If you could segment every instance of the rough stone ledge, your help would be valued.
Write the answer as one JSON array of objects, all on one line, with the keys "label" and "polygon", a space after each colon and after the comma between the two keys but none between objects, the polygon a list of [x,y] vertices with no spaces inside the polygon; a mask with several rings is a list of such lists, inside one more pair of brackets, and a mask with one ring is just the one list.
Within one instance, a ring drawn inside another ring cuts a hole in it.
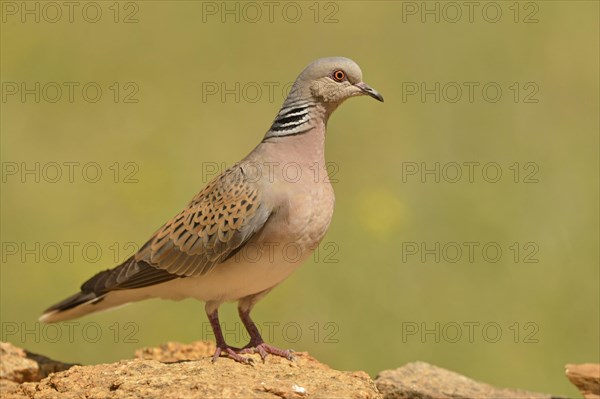
[{"label": "rough stone ledge", "polygon": [[[213,364],[210,358],[215,349],[214,343],[199,341],[188,344],[170,342],[156,347],[143,348],[136,351],[134,359],[122,360],[115,363],[84,366],[64,363],[28,352],[9,343],[0,343],[0,398],[5,399],[23,398],[30,399],[67,398],[104,399],[139,398],[155,399],[222,398],[291,398],[423,399],[559,399],[555,396],[514,389],[497,388],[442,368],[421,362],[410,363],[397,369],[381,371],[374,382],[364,371],[351,372],[334,370],[304,352],[295,353],[296,361],[292,362],[272,355],[263,363],[258,355],[250,355],[255,361],[254,366],[244,365],[223,357]],[[567,365],[566,375],[580,390],[586,399],[600,399],[600,365],[596,364]]]},{"label": "rough stone ledge", "polygon": [[438,399],[442,398],[463,399],[562,399],[551,395],[515,389],[499,388],[471,379],[451,371],[422,362],[413,362],[394,370],[388,370],[380,372],[375,380],[378,389],[383,394],[385,399]]},{"label": "rough stone ledge", "polygon": [[570,364],[566,365],[565,370],[567,377],[581,392],[585,399],[600,399],[600,364],[592,364],[589,363],[585,364]]},{"label": "rough stone ledge", "polygon": [[270,355],[264,364],[258,355],[250,355],[255,361],[255,366],[248,366],[223,358],[212,364],[210,355],[214,350],[214,343],[196,342],[189,345],[168,343],[156,348],[144,348],[136,352],[136,359],[124,360],[115,363],[84,366],[73,366],[64,371],[52,374],[38,382],[8,382],[2,387],[1,398],[33,398],[37,399],[56,398],[158,398],[171,399],[206,398],[325,398],[340,398],[373,399],[382,398],[370,376],[363,371],[352,372],[336,371],[318,361],[306,353],[296,352],[296,361],[292,362]]}]

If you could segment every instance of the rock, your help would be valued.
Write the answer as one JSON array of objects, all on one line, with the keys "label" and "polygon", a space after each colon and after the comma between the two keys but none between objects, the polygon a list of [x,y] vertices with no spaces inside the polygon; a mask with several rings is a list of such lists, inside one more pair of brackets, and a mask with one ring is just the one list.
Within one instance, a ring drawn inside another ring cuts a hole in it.
[{"label": "rock", "polygon": [[593,364],[590,363],[586,364],[579,364],[577,365],[569,364],[565,366],[565,371],[568,378],[581,392],[585,399],[600,399],[600,364]]},{"label": "rock", "polygon": [[[62,363],[31,353],[7,343],[0,343],[0,398],[5,399],[92,398],[97,399],[145,398],[181,399],[215,397],[224,398],[335,398],[380,399],[436,399],[441,398],[514,399],[560,399],[549,395],[518,390],[496,388],[444,369],[421,362],[410,363],[400,368],[381,372],[374,381],[363,371],[352,372],[336,371],[303,352],[295,353],[296,362],[269,355],[264,364],[258,355],[249,355],[255,362],[253,366],[244,365],[222,357],[213,364],[211,360],[215,347],[213,342],[199,341],[187,345],[171,342],[155,347],[143,348],[136,351],[134,359],[122,360],[116,363],[83,366]],[[600,365],[567,365],[567,375],[582,391],[587,399],[598,399]]]},{"label": "rock", "polygon": [[353,372],[336,371],[321,363],[306,353],[295,353],[297,360],[293,362],[278,357],[268,356],[264,364],[258,355],[249,355],[256,361],[254,366],[243,365],[226,358],[220,358],[214,363],[210,362],[214,343],[196,342],[189,345],[168,343],[156,348],[144,348],[136,352],[136,359],[120,361],[116,363],[85,366],[74,366],[65,371],[53,374],[36,384],[32,383],[21,384],[15,394],[21,397],[40,399],[62,397],[82,398],[175,398],[179,399],[212,397],[229,398],[327,398],[336,397],[368,399],[381,397],[371,378],[363,371]]},{"label": "rock", "polygon": [[490,385],[473,380],[459,374],[422,362],[413,362],[397,369],[384,371],[378,374],[375,381],[377,387],[385,399],[434,399],[445,398],[468,399],[472,398],[483,399],[512,399],[516,398],[523,399],[558,399],[550,395],[519,390],[496,388]]},{"label": "rock", "polygon": [[135,352],[135,357],[139,359],[145,359],[156,360],[162,362],[175,362],[183,360],[200,360],[203,358],[212,356],[216,349],[216,345],[211,341],[198,341],[185,345],[174,342],[168,342],[157,347],[148,347],[140,349]]},{"label": "rock", "polygon": [[11,344],[4,342],[0,342],[0,386],[3,393],[5,388],[16,384],[26,382],[39,381],[54,372],[65,370],[73,366],[72,364],[62,363],[37,354],[26,351]]},{"label": "rock", "polygon": [[20,384],[9,380],[1,379],[0,380],[0,397],[4,399],[6,398],[21,397],[23,397],[21,395],[17,396],[17,392],[19,391]]}]

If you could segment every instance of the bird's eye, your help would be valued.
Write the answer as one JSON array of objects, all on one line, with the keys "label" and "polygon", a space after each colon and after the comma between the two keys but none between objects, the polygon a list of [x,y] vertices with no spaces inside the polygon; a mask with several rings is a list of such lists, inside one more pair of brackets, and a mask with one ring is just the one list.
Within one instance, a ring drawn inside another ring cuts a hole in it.
[{"label": "bird's eye", "polygon": [[337,70],[333,72],[333,79],[338,82],[342,82],[346,77],[346,75],[344,71],[340,70]]}]

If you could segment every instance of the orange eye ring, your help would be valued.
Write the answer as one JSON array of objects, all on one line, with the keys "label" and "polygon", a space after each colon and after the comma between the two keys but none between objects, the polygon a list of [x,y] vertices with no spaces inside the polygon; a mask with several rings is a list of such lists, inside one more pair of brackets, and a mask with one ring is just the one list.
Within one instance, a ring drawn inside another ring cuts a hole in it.
[{"label": "orange eye ring", "polygon": [[332,76],[334,80],[338,82],[342,82],[346,77],[346,75],[344,71],[340,70],[337,70],[333,72]]}]

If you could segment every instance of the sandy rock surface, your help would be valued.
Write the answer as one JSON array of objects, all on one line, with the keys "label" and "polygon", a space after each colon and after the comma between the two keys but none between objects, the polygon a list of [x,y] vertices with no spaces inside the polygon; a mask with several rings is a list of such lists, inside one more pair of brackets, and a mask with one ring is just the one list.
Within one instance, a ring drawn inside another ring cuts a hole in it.
[{"label": "sandy rock surface", "polygon": [[600,399],[600,364],[595,364],[587,363],[585,364],[568,364],[565,368],[567,377],[581,392],[585,399]]},{"label": "sandy rock surface", "polygon": [[[143,398],[148,399],[232,398],[284,398],[437,399],[441,398],[458,399],[561,399],[556,396],[515,389],[497,388],[445,369],[421,362],[410,363],[399,368],[380,372],[374,381],[363,371],[348,372],[335,370],[303,352],[295,352],[295,362],[269,355],[264,363],[258,355],[248,355],[255,361],[252,366],[238,363],[223,356],[214,363],[210,360],[215,349],[214,342],[198,341],[190,344],[169,342],[157,347],[148,347],[137,350],[133,359],[122,360],[114,363],[82,366],[64,363],[28,352],[9,343],[0,343],[0,398],[5,399],[39,399],[62,398],[103,399]],[[586,399],[600,399],[600,364],[567,365],[567,377],[579,388]]]},{"label": "sandy rock surface", "polygon": [[168,343],[156,348],[144,348],[136,352],[136,359],[123,360],[116,363],[85,366],[74,366],[65,371],[55,373],[37,383],[31,382],[9,386],[10,390],[2,392],[2,398],[33,398],[37,399],[56,398],[171,398],[175,399],[202,398],[351,398],[382,398],[371,379],[364,371],[346,372],[334,370],[305,353],[297,352],[295,362],[269,355],[264,364],[258,355],[248,355],[255,359],[254,366],[244,365],[222,357],[212,364],[210,356],[214,349],[214,343],[196,342],[189,345]]}]

